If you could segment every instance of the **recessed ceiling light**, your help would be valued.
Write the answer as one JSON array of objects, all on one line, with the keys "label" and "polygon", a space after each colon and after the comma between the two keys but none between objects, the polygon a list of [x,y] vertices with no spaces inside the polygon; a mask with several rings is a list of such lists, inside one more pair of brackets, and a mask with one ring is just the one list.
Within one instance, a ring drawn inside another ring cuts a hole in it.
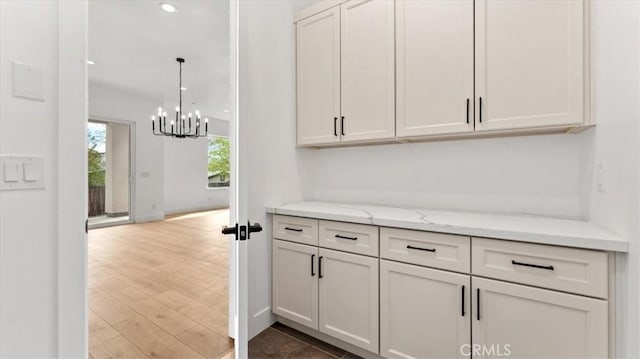
[{"label": "recessed ceiling light", "polygon": [[230,111],[227,109],[225,109],[224,112],[227,113]]},{"label": "recessed ceiling light", "polygon": [[188,89],[185,87],[181,87],[180,89],[181,91],[185,91]]},{"label": "recessed ceiling light", "polygon": [[91,60],[89,60],[88,59],[87,64],[91,65],[95,65],[95,62]]},{"label": "recessed ceiling light", "polygon": [[160,5],[164,11],[171,13],[173,13],[177,11],[176,7],[168,3],[164,2],[160,3]]}]

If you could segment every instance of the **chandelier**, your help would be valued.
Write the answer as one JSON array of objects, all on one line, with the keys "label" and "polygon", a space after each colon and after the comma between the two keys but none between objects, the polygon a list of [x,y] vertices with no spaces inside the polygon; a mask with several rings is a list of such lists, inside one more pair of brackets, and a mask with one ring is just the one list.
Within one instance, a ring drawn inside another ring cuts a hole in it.
[{"label": "chandelier", "polygon": [[[152,131],[154,135],[161,136],[168,136],[178,138],[190,138],[194,139],[200,137],[206,137],[208,132],[208,118],[204,119],[204,133],[202,130],[200,112],[196,109],[195,116],[190,112],[186,116],[182,110],[182,65],[185,61],[184,57],[175,59],[179,64],[179,84],[178,88],[179,94],[179,104],[175,109],[175,119],[170,120],[169,128],[167,128],[167,112],[162,109],[162,107],[158,108],[157,120],[155,115],[151,116],[152,124]],[[156,121],[158,125],[158,131],[156,131]],[[192,128],[192,118],[195,124]]]}]

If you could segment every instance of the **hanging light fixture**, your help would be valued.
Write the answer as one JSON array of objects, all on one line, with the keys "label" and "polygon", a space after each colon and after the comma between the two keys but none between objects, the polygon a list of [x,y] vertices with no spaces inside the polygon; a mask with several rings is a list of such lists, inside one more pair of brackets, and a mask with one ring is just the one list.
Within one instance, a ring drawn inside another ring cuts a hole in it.
[{"label": "hanging light fixture", "polygon": [[[204,119],[204,133],[202,130],[200,113],[197,109],[194,116],[190,111],[186,117],[182,110],[182,65],[186,60],[182,58],[175,59],[179,64],[179,84],[178,88],[179,96],[179,104],[175,109],[175,120],[171,119],[169,129],[167,129],[167,112],[162,109],[162,107],[158,108],[158,112],[157,119],[155,115],[151,116],[152,124],[152,131],[154,135],[163,136],[168,136],[178,138],[193,138],[206,137],[208,133],[208,118]],[[195,127],[192,127],[192,118],[195,123]],[[158,131],[156,131],[156,121],[158,125]]]}]

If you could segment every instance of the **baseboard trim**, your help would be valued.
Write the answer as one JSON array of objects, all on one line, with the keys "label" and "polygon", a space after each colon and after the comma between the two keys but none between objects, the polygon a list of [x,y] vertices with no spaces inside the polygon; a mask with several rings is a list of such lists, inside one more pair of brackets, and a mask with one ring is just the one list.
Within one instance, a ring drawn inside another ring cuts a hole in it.
[{"label": "baseboard trim", "polygon": [[140,223],[165,220],[164,219],[165,217],[163,213],[159,213],[150,215],[142,216],[136,216],[135,220],[133,221],[136,223]]},{"label": "baseboard trim", "polygon": [[282,317],[276,316],[277,321],[285,325],[301,332],[330,344],[354,354],[355,354],[364,358],[373,359],[382,359],[384,358],[375,353],[370,352],[366,350],[328,335],[317,330],[312,329]]},{"label": "baseboard trim", "polygon": [[269,306],[258,311],[252,316],[249,327],[249,337],[250,339],[254,337],[275,323],[275,317],[271,313],[271,307]]},{"label": "baseboard trim", "polygon": [[178,208],[168,209],[164,211],[164,216],[170,215],[183,214],[196,212],[216,210],[227,209],[229,208],[227,204],[222,206],[202,206],[183,208]]}]

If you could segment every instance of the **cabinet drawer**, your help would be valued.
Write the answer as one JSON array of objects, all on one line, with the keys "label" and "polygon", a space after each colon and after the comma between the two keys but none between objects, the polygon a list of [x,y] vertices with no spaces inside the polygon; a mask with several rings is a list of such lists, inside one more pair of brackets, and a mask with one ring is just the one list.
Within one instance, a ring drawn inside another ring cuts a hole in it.
[{"label": "cabinet drawer", "polygon": [[273,215],[273,237],[279,239],[287,240],[312,245],[318,245],[318,220],[299,217],[277,215]]},{"label": "cabinet drawer", "polygon": [[392,228],[380,228],[380,258],[460,272],[469,273],[470,269],[470,238],[463,236],[445,234]]},{"label": "cabinet drawer", "polygon": [[378,226],[373,226],[340,222],[324,221],[319,221],[319,246],[334,249],[355,253],[371,256],[378,256],[378,244],[379,240],[378,233]]},{"label": "cabinet drawer", "polygon": [[580,294],[607,299],[608,279],[608,261],[607,252],[517,242],[478,238],[472,238],[472,274],[481,276]]}]

